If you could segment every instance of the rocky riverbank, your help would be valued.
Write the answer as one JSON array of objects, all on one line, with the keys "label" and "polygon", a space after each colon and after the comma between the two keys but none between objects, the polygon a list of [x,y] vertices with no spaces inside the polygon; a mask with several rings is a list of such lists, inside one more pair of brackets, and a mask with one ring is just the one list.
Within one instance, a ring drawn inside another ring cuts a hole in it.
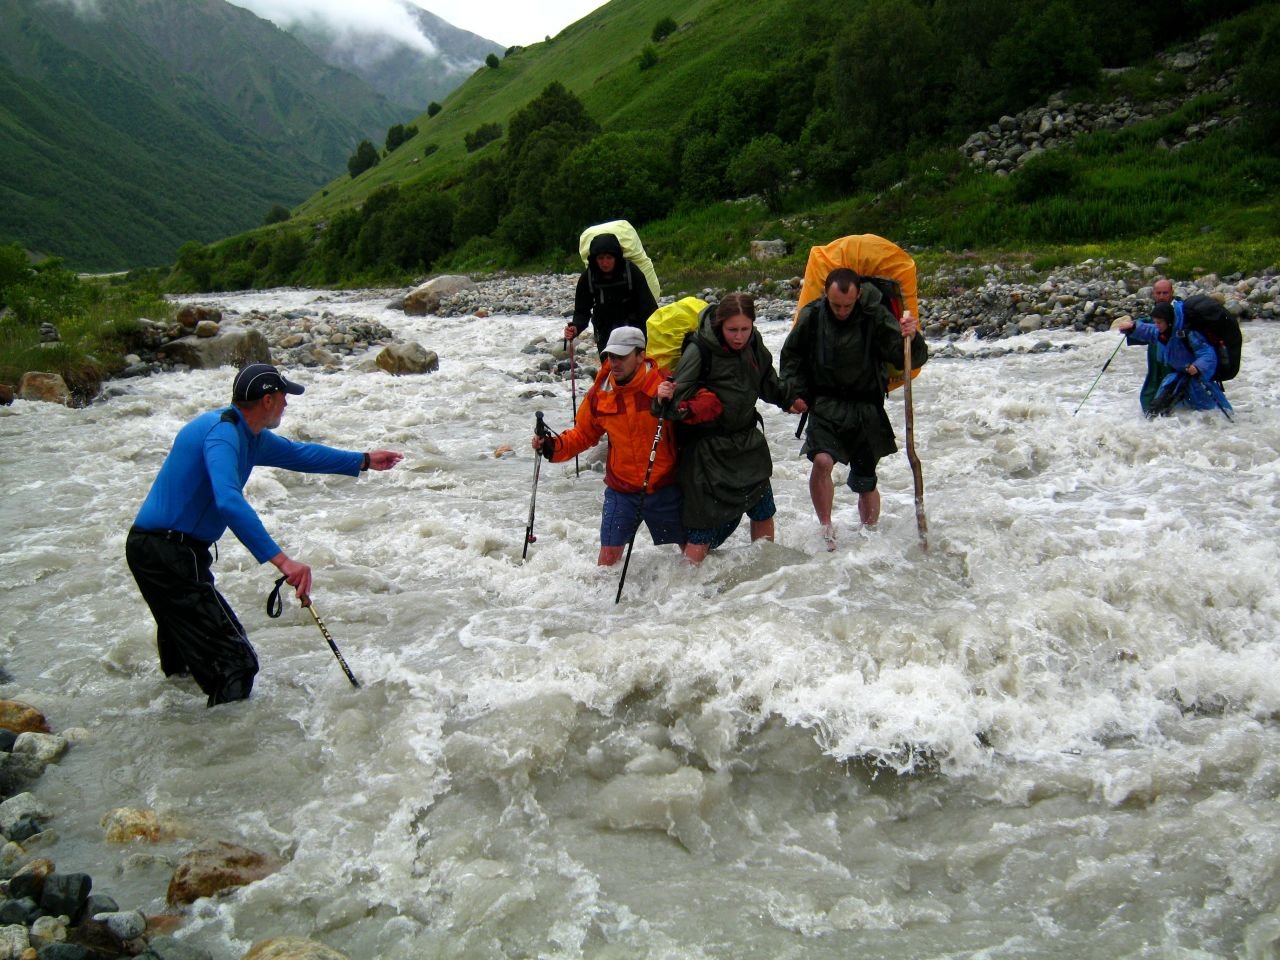
[{"label": "rocky riverbank", "polygon": [[[405,343],[396,331],[405,312],[439,316],[519,314],[551,318],[545,335],[533,337],[524,352],[538,355],[525,379],[531,382],[557,380],[567,375],[568,364],[556,329],[559,319],[572,315],[576,273],[524,276],[439,277],[411,290],[387,288],[363,292],[366,297],[387,300],[385,319],[374,320],[342,310],[346,294],[321,292],[308,308],[224,314],[214,301],[191,300],[167,323],[140,318],[140,331],[119,379],[106,385],[102,399],[127,391],[129,378],[176,370],[269,360],[288,368],[339,369],[353,363],[375,364],[390,373],[423,373],[436,369],[437,356],[421,344]],[[961,354],[954,344],[961,340],[978,340],[981,349],[962,351],[969,358],[998,355],[1008,349],[998,342],[1016,336],[1061,329],[1106,331],[1118,316],[1145,316],[1151,305],[1151,285],[1168,263],[1160,257],[1151,264],[1099,259],[1047,270],[977,260],[921,276],[920,321],[936,357]],[[1204,274],[1175,284],[1177,295],[1207,294],[1220,300],[1241,323],[1280,320],[1280,275],[1273,269],[1256,276]],[[789,321],[796,312],[801,276],[749,284],[761,323]],[[17,391],[22,398],[67,402],[67,389],[37,373]],[[711,302],[727,290],[704,289],[667,292],[660,305],[690,294]],[[591,376],[595,350],[580,342],[578,375]]]},{"label": "rocky riverbank", "polygon": [[[45,716],[31,705],[13,700],[0,700],[0,960],[213,960],[209,951],[192,947],[173,935],[183,924],[183,909],[203,897],[210,897],[261,879],[283,866],[274,856],[216,840],[192,840],[189,849],[176,860],[165,897],[170,912],[148,915],[137,909],[122,909],[112,897],[95,889],[92,876],[58,867],[49,856],[56,850],[57,828],[50,812],[36,794],[42,772],[91,734],[79,728],[53,733]],[[102,820],[104,843],[148,844],[178,839],[183,828],[143,808],[111,810]],[[242,960],[348,960],[344,955],[313,941],[292,937],[276,937],[254,944]],[[9,678],[0,670],[0,683]]]}]

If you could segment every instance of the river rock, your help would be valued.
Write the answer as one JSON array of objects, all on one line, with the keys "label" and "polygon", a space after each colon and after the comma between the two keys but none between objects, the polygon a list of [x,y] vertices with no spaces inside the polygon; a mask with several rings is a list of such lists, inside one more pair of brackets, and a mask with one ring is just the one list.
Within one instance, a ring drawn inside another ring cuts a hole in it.
[{"label": "river rock", "polygon": [[349,960],[347,955],[310,940],[294,937],[278,937],[255,943],[241,960]]},{"label": "river rock", "polygon": [[32,756],[42,764],[54,762],[64,754],[68,747],[68,741],[63,737],[53,734],[34,732],[23,732],[16,738],[12,753]]},{"label": "river rock", "polygon": [[7,406],[11,406],[14,398],[14,389],[12,385],[4,383],[0,383],[0,405]]},{"label": "river rock", "polygon": [[24,400],[56,403],[65,405],[71,393],[60,374],[40,371],[27,371],[20,379],[17,392],[19,397]]},{"label": "river rock", "polygon": [[143,808],[118,808],[105,814],[100,822],[105,831],[105,840],[109,843],[127,843],[137,840],[156,842],[171,839],[179,834],[175,825],[162,820],[154,810]]},{"label": "river rock", "polygon": [[415,288],[404,297],[403,310],[408,315],[424,315],[436,312],[441,300],[460,293],[477,290],[476,284],[468,276],[444,275],[433,279]]},{"label": "river rock", "polygon": [[27,792],[11,797],[0,803],[0,832],[7,834],[19,822],[28,818],[41,821],[50,819],[48,811],[33,794]]},{"label": "river rock", "polygon": [[218,308],[201,305],[189,305],[182,306],[175,314],[176,321],[186,328],[195,328],[202,322],[212,322],[220,325],[223,318],[222,312]]},{"label": "river rock", "polygon": [[238,327],[222,330],[217,336],[211,337],[186,336],[170,342],[164,346],[164,356],[172,362],[181,363],[193,369],[215,369],[223,366],[242,367],[250,363],[272,363],[270,349],[265,337],[257,329]]},{"label": "river rock", "polygon": [[767,261],[785,257],[788,251],[786,240],[774,239],[776,240],[751,240],[750,245],[750,257],[757,261]]},{"label": "river rock", "polygon": [[272,874],[283,866],[283,861],[276,857],[233,844],[219,841],[199,847],[185,854],[180,860],[168,887],[167,900],[172,905],[189,904],[200,898],[214,896],[226,890],[247,885]]},{"label": "river rock", "polygon": [[34,707],[21,701],[9,700],[0,700],[0,728],[9,730],[19,734],[25,732],[38,732],[47,733],[51,731],[46,719],[42,713]]},{"label": "river rock", "polygon": [[439,364],[438,355],[433,351],[427,350],[415,341],[408,343],[395,343],[387,346],[377,355],[376,362],[378,367],[394,375],[430,373],[438,370]]}]

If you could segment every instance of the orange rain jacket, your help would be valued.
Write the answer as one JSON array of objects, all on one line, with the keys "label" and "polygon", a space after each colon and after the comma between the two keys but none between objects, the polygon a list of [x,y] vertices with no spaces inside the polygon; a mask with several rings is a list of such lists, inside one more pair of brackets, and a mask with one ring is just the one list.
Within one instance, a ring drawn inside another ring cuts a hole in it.
[{"label": "orange rain jacket", "polygon": [[[579,406],[574,427],[561,433],[552,458],[552,462],[562,462],[595,445],[607,433],[609,440],[605,477],[606,486],[623,493],[641,493],[658,422],[651,412],[651,404],[665,376],[647,355],[636,375],[625,386],[614,383],[610,364],[605,364]],[[666,421],[648,481],[648,490],[658,489],[676,481],[676,448],[672,422]]]}]

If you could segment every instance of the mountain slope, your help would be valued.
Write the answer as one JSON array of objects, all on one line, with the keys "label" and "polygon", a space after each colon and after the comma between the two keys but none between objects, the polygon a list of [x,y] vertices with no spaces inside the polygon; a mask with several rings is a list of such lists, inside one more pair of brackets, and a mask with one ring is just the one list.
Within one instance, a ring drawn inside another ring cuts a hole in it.
[{"label": "mountain slope", "polygon": [[340,31],[321,19],[288,25],[287,29],[325,61],[357,75],[392,102],[405,108],[409,114],[421,113],[430,102],[442,100],[480,66],[489,54],[503,55],[503,46],[454,26],[432,13],[406,1],[405,9],[416,23],[421,36],[435,49],[426,51],[424,42],[380,33]]},{"label": "mountain slope", "polygon": [[81,269],[103,269],[168,262],[185,239],[205,241],[254,226],[273,203],[295,204],[338,170],[361,137],[376,138],[404,115],[357,78],[324,63],[287,33],[224,0],[113,0],[94,15],[81,16],[65,5],[34,0],[0,0],[0,86],[0,168],[3,172],[0,237],[64,257]]}]

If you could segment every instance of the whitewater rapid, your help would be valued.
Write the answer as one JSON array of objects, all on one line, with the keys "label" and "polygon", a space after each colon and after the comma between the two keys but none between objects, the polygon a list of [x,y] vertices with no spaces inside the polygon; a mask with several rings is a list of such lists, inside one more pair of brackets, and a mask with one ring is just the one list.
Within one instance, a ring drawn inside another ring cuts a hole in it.
[{"label": "whitewater rapid", "polygon": [[[123,537],[178,427],[201,411],[226,403],[233,370],[195,371],[123,382],[120,395],[79,410],[19,401],[0,411],[0,663],[11,676],[0,695],[36,704],[57,730],[83,726],[88,734],[35,787],[53,814],[57,868],[84,872],[122,904],[160,913],[173,861],[202,838],[224,839],[283,856],[288,865],[267,880],[192,908],[179,935],[222,960],[271,935],[306,935],[356,958],[1272,957],[1280,940],[1280,610],[1275,529],[1280,512],[1280,327],[1246,323],[1242,376],[1228,386],[1235,422],[1215,412],[1144,421],[1137,405],[1146,352],[1123,348],[1075,416],[1118,335],[1059,331],[986,344],[969,340],[927,366],[912,389],[930,547],[921,551],[906,456],[882,462],[883,519],[874,531],[858,530],[855,496],[837,485],[838,550],[823,550],[791,416],[761,407],[774,457],[777,543],[749,545],[744,529],[696,571],[639,535],[620,604],[614,603],[619,571],[595,567],[603,479],[591,460],[541,467],[534,542],[520,562],[534,467],[528,440],[539,409],[556,430],[569,425],[569,384],[528,382],[530,340],[559,337],[562,317],[396,317],[388,326],[440,355],[438,373],[395,378],[353,362],[340,371],[288,370],[308,391],[290,402],[280,433],[351,449],[396,448],[404,464],[357,480],[258,470],[246,491],[284,550],[314,566],[316,607],[362,686],[352,690],[309,615],[291,601],[279,621],[264,615],[275,568],[259,567],[229,534],[214,567],[263,664],[251,701],[209,711],[195,686],[159,674],[151,620],[123,562]],[[381,297],[283,289],[210,298],[226,311],[338,309],[389,323]],[[106,845],[100,820],[111,809],[146,806],[183,825],[180,838],[152,845]],[[760,329],[776,360],[788,325],[765,320]],[[902,443],[901,392],[888,405]]]}]

